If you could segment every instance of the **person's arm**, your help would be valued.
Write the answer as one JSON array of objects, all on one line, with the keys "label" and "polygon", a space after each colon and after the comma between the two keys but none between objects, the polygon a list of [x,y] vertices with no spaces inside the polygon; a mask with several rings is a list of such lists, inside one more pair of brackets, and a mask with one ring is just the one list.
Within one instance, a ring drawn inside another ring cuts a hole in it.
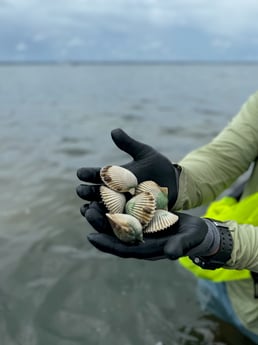
[{"label": "person's arm", "polygon": [[184,209],[188,209],[205,204],[215,199],[219,194],[233,183],[242,173],[246,171],[251,163],[258,156],[258,92],[249,98],[247,102],[242,107],[240,111],[232,120],[224,130],[208,144],[198,149],[191,152],[182,159],[179,164],[182,168],[179,183],[179,191],[177,201],[173,209],[177,210]]},{"label": "person's arm", "polygon": [[[203,204],[214,199],[222,190],[226,188],[240,175],[245,171],[258,154],[258,93],[249,99],[240,112],[224,130],[209,144],[187,155],[180,163],[179,170],[164,157],[151,148],[133,140],[120,130],[115,132],[117,146],[131,154],[134,160],[124,166],[136,174],[140,182],[149,179],[153,179],[161,185],[169,186],[169,204],[175,209],[187,209]],[[81,208],[81,212],[97,232],[88,235],[88,239],[95,247],[105,252],[122,257],[155,260],[162,258],[168,258],[174,260],[182,256],[195,255],[211,256],[218,250],[218,256],[221,251],[218,243],[223,244],[220,231],[202,218],[181,214],[176,225],[166,231],[158,233],[156,238],[146,238],[144,243],[130,246],[121,242],[114,236],[105,216],[105,211],[99,201],[99,185],[80,185],[77,189],[78,196],[90,202]],[[222,267],[226,262],[229,267],[236,268],[248,268],[256,272],[258,260],[258,240],[253,228],[247,225],[249,239],[246,243],[246,235],[240,231],[243,225],[231,224],[229,229],[233,239],[233,248],[226,257],[224,261],[217,257]],[[82,181],[96,184],[100,183],[99,168],[83,168],[78,171],[78,176]],[[179,181],[179,195],[176,199],[178,192],[178,179]],[[172,206],[176,200],[176,208]]]},{"label": "person's arm", "polygon": [[239,224],[234,221],[229,221],[224,224],[228,225],[233,241],[233,247],[231,257],[227,262],[224,268],[241,269],[248,269],[251,271],[258,273],[258,227],[253,226],[248,224]]},{"label": "person's arm", "polygon": [[[194,263],[205,269],[215,269],[221,267],[232,269],[247,269],[258,273],[258,228],[251,225],[240,225],[234,221],[220,222],[204,218],[201,218],[181,213],[177,213],[179,217],[179,221],[169,229],[163,232],[158,236],[144,237],[144,242],[138,244],[130,245],[124,243],[114,236],[111,231],[92,233],[87,236],[92,245],[104,252],[124,258],[133,258],[151,260],[168,259],[175,260],[183,256],[190,256]],[[95,209],[95,217],[91,219],[93,226],[98,229],[97,216],[96,218],[98,205],[91,205],[92,209]]]}]

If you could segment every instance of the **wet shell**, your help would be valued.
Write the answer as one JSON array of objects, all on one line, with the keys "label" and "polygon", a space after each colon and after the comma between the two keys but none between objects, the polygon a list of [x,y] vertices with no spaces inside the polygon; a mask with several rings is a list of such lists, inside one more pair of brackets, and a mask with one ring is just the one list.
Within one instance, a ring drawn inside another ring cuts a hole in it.
[{"label": "wet shell", "polygon": [[156,209],[162,209],[167,210],[168,208],[168,188],[166,187],[160,187],[156,182],[149,180],[147,181],[145,181],[139,184],[136,189],[136,194],[137,194],[144,191],[149,191],[154,195],[156,203]]},{"label": "wet shell", "polygon": [[150,221],[154,215],[156,205],[154,196],[149,192],[142,192],[137,195],[133,197],[128,201],[127,202],[125,208],[125,212],[133,216],[139,220],[143,227],[147,225]]},{"label": "wet shell", "polygon": [[117,192],[105,186],[101,186],[100,189],[101,198],[107,208],[110,213],[123,213],[124,208],[126,203],[126,198],[124,194]]},{"label": "wet shell", "polygon": [[100,170],[100,174],[101,178],[105,185],[114,190],[118,192],[129,192],[133,195],[136,187],[138,183],[136,176],[130,171],[122,167],[114,165],[109,165],[104,167]]},{"label": "wet shell", "polygon": [[142,226],[138,220],[134,217],[130,215],[126,214],[109,214],[107,213],[106,215],[112,228],[114,233],[120,240],[124,242],[129,243],[143,242],[143,235]]},{"label": "wet shell", "polygon": [[165,229],[171,226],[176,223],[179,217],[175,214],[167,211],[165,210],[156,210],[154,216],[148,226],[144,229],[144,233],[152,233],[160,231]]}]

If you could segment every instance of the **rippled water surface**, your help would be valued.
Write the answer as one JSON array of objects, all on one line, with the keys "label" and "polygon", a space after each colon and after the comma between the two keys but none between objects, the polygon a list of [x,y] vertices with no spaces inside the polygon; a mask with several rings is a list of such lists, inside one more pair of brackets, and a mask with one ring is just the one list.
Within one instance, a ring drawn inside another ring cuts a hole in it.
[{"label": "rippled water surface", "polygon": [[132,260],[124,260],[103,254],[91,247],[86,239],[86,234],[91,231],[90,227],[79,214],[80,201],[75,193],[77,169],[82,166],[101,166],[108,163],[121,164],[128,160],[127,155],[118,150],[111,141],[110,132],[113,128],[121,127],[134,137],[151,145],[176,162],[189,151],[207,142],[223,128],[257,86],[258,65],[46,65],[42,66],[0,66],[0,140],[1,158],[0,181],[1,185],[0,204],[0,343],[4,345],[164,345],[225,344],[243,345],[243,341],[235,331],[201,314],[195,295],[196,280],[175,262],[147,262]]}]

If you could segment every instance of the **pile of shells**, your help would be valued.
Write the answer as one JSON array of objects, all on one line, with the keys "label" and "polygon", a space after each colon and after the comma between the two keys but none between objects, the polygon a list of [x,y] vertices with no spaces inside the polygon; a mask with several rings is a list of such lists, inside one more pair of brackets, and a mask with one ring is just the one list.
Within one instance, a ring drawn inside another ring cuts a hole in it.
[{"label": "pile of shells", "polygon": [[[115,235],[122,241],[128,243],[132,243],[143,242],[143,234],[154,233],[166,229],[174,224],[178,220],[178,216],[168,211],[168,189],[165,187],[160,187],[155,181],[145,181],[139,184],[135,175],[130,171],[122,167],[114,165],[109,165],[104,167],[100,171],[100,175],[104,185],[101,185],[100,190],[101,199],[108,210],[107,217]],[[129,200],[126,196],[130,195]]]}]

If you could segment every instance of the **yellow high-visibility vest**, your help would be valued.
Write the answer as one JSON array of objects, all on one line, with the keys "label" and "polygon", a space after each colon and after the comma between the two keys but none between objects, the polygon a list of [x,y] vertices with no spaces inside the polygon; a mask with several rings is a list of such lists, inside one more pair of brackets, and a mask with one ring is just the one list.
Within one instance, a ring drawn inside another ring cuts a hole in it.
[{"label": "yellow high-visibility vest", "polygon": [[[251,224],[258,227],[258,193],[249,196],[238,202],[237,200],[231,197],[224,197],[221,199],[212,203],[211,204],[203,217],[212,218],[216,220],[225,221],[230,220],[234,220],[240,224]],[[208,279],[217,282],[227,281],[232,280],[247,279],[251,278],[250,270],[243,269],[245,270],[236,270],[221,268],[213,270],[204,269],[194,264],[188,257],[184,257],[179,259],[179,261],[185,268],[189,270],[199,278]]]}]

